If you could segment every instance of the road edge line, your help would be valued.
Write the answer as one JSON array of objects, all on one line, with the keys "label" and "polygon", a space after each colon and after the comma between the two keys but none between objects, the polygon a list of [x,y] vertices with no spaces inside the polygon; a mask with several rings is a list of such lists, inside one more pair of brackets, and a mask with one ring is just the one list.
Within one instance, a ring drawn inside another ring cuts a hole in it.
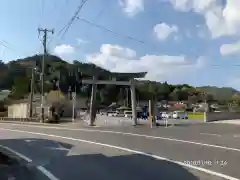
[{"label": "road edge line", "polygon": [[156,159],[161,160],[163,160],[180,165],[180,166],[185,167],[196,170],[212,175],[223,178],[229,180],[240,180],[237,178],[233,177],[217,172],[203,168],[195,166],[178,161],[173,160],[163,157],[155,155],[154,155],[140,151],[122,147],[108,144],[91,141],[87,140],[74,138],[50,134],[41,133],[26,131],[11,129],[4,128],[0,128],[0,130],[11,131],[15,132],[26,133],[36,135],[46,136],[51,137],[57,138],[70,140],[75,141],[92,144],[103,146],[124,151],[142,155]]},{"label": "road edge line", "polygon": [[[31,159],[24,155],[6,146],[0,145],[0,147],[13,154],[26,161],[29,163],[33,162],[32,159]],[[52,173],[42,166],[38,165],[37,167],[36,165],[36,169],[46,176],[51,180],[60,180],[52,174]]]}]

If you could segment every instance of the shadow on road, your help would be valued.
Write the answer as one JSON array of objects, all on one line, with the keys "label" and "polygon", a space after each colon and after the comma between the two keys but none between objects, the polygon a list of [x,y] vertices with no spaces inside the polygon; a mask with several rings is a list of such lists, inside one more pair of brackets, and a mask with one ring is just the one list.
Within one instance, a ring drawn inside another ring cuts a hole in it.
[{"label": "shadow on road", "polygon": [[[98,146],[98,148],[105,153],[100,153],[92,152],[92,149],[97,145],[91,145],[82,143],[75,146],[66,143],[42,139],[7,139],[0,141],[0,145],[6,146],[23,154],[33,160],[33,163],[28,164],[28,167],[33,167],[37,165],[42,165],[60,179],[67,180],[100,180],[143,180],[147,179],[166,180],[195,180],[199,179],[186,169],[176,164],[162,160],[158,160],[138,154],[128,154],[107,148],[105,151]],[[35,179],[44,179],[42,177]],[[84,152],[80,150],[84,148]],[[32,176],[30,180],[34,180]],[[26,174],[26,180],[28,175]],[[17,180],[22,178],[16,178]],[[1,168],[0,173],[1,175]]]}]

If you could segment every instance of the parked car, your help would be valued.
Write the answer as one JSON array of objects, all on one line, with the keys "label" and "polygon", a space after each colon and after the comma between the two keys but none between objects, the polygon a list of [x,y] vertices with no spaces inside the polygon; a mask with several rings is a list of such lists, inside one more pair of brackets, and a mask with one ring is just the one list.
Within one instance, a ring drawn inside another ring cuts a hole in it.
[{"label": "parked car", "polygon": [[171,113],[163,112],[161,114],[162,119],[163,118],[171,118],[172,116],[172,114]]},{"label": "parked car", "polygon": [[137,117],[138,119],[142,118],[143,114],[143,112],[137,111]]},{"label": "parked car", "polygon": [[182,111],[174,111],[173,114],[172,118],[173,117],[175,119],[188,119],[188,116],[186,112]]},{"label": "parked car", "polygon": [[110,116],[111,117],[116,115],[116,112],[114,111],[109,111],[108,113],[107,111],[107,116]]},{"label": "parked car", "polygon": [[107,112],[101,111],[100,110],[100,115],[107,115]]},{"label": "parked car", "polygon": [[124,111],[124,117],[128,118],[132,118],[132,111]]},{"label": "parked car", "polygon": [[120,113],[116,111],[116,112],[113,113],[113,116],[117,117]]}]

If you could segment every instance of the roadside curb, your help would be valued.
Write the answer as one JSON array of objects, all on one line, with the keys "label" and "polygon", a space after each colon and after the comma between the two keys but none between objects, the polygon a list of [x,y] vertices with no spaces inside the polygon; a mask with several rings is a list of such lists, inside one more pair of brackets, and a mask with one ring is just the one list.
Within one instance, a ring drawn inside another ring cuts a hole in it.
[{"label": "roadside curb", "polygon": [[22,122],[16,121],[0,121],[0,123],[4,123],[8,124],[6,123],[13,124],[22,124],[37,125],[51,126],[55,125],[53,126],[64,126],[64,124],[59,124],[61,123],[57,124],[46,123],[42,123],[38,122],[40,123],[36,122],[24,122],[20,121]]}]

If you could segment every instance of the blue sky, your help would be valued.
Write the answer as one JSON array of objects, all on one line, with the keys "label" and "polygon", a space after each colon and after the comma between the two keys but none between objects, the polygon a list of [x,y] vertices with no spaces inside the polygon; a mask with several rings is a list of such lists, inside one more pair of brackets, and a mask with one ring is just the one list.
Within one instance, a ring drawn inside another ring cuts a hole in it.
[{"label": "blue sky", "polygon": [[[158,81],[167,81],[174,84],[183,83],[187,83],[196,86],[206,85],[229,86],[240,89],[240,65],[239,59],[240,49],[239,35],[240,19],[240,14],[236,8],[240,2],[236,0],[228,0],[224,1],[214,0],[203,1],[191,0],[89,0],[81,10],[78,16],[122,34],[122,36],[118,36],[89,25],[76,19],[63,38],[57,35],[61,28],[63,28],[73,15],[79,5],[80,0],[20,0],[2,0],[0,8],[0,20],[1,24],[0,39],[8,48],[0,44],[0,58],[5,62],[19,58],[33,55],[42,51],[42,47],[37,30],[38,27],[55,29],[55,35],[49,34],[49,40],[53,39],[48,45],[48,50],[52,53],[57,55],[70,62],[76,60],[94,63],[112,71],[129,72],[145,71],[149,72],[145,78]],[[125,38],[126,35],[145,42],[142,43]]]}]

